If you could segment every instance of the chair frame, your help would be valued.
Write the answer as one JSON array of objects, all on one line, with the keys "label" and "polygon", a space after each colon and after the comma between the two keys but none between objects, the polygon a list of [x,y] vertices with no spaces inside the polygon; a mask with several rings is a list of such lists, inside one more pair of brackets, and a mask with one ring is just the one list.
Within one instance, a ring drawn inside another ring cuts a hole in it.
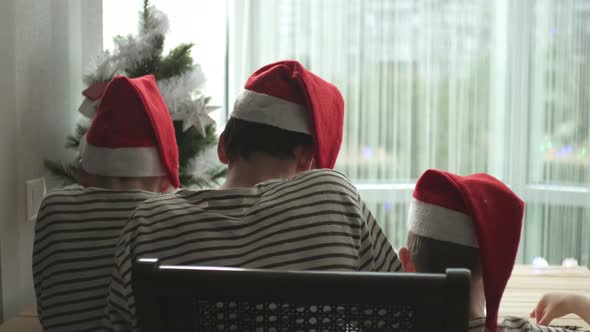
[{"label": "chair frame", "polygon": [[446,327],[439,326],[436,331],[468,332],[470,289],[470,271],[465,269],[447,269],[446,274],[386,273],[360,272],[323,272],[264,270],[191,266],[180,266],[160,265],[158,259],[138,259],[134,267],[134,278],[133,283],[138,322],[142,332],[156,332],[163,331],[164,322],[159,297],[196,297],[215,300],[284,301],[295,304],[309,304],[317,303],[338,305],[361,303],[375,305],[412,305],[415,309],[415,331],[432,331],[433,314],[446,317]]}]

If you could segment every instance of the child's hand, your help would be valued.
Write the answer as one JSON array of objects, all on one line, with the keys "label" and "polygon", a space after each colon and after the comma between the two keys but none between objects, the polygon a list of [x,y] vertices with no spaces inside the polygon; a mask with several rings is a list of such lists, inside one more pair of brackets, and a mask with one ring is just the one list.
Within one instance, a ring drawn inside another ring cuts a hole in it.
[{"label": "child's hand", "polygon": [[536,319],[538,325],[548,325],[553,319],[561,317],[571,313],[578,314],[582,309],[583,303],[586,299],[580,295],[561,293],[550,293],[544,295],[542,299],[538,303],[535,309],[531,312],[530,316]]}]

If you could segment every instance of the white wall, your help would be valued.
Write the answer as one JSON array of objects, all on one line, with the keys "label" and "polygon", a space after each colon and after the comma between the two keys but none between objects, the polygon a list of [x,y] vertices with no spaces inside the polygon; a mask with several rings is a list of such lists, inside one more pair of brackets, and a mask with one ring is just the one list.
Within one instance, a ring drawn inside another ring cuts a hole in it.
[{"label": "white wall", "polygon": [[0,4],[0,260],[2,307],[5,320],[10,318],[34,302],[31,267],[31,259],[34,223],[25,221],[25,180],[47,175],[42,165],[44,158],[65,159],[70,157],[63,147],[66,134],[72,131],[77,118],[77,108],[81,100],[80,93],[83,88],[81,79],[89,61],[102,49],[102,6],[100,0],[69,1],[65,0],[2,0]]},{"label": "white wall", "polygon": [[[15,279],[8,275],[4,278],[4,271],[14,266],[13,261],[3,255],[15,244],[5,235],[16,232],[9,225],[11,220],[15,220],[17,211],[13,208],[16,204],[16,199],[14,195],[16,166],[15,158],[16,154],[15,143],[16,138],[14,127],[16,122],[15,111],[16,102],[14,84],[14,37],[13,1],[0,1],[0,128],[0,255],[0,268],[2,284],[0,290],[3,301],[5,296],[12,296],[8,290],[4,290],[4,280],[9,284],[13,284]],[[11,301],[7,298],[6,302]]]}]

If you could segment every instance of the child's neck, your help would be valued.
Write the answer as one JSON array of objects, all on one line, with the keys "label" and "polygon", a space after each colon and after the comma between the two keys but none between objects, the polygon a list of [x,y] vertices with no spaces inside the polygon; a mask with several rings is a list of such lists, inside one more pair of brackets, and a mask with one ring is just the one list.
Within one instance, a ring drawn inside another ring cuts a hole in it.
[{"label": "child's neck", "polygon": [[486,305],[485,298],[485,294],[483,286],[483,280],[481,277],[472,281],[471,285],[470,302],[470,319],[482,318],[486,316],[485,305]]},{"label": "child's neck", "polygon": [[124,180],[114,177],[103,177],[100,179],[93,179],[84,185],[86,187],[92,187],[114,191],[138,191],[161,192],[160,184],[154,181],[148,181],[142,178],[129,178]]},{"label": "child's neck", "polygon": [[297,175],[296,165],[293,160],[283,160],[266,156],[258,155],[247,160],[238,160],[230,165],[228,171],[228,175],[225,182],[220,189],[226,189],[244,187],[251,187],[262,182],[275,179],[288,179]]}]

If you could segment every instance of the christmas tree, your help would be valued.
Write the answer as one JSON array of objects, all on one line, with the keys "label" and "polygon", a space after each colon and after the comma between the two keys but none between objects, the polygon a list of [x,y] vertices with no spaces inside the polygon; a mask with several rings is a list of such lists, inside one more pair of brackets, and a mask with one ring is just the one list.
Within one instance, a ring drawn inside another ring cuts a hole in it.
[{"label": "christmas tree", "polygon": [[[82,114],[91,119],[97,109],[102,93],[111,79],[117,75],[136,77],[151,74],[155,76],[160,90],[173,119],[179,151],[180,182],[183,187],[212,187],[226,174],[226,169],[217,162],[215,151],[217,140],[214,121],[207,115],[218,107],[209,106],[210,98],[203,93],[205,78],[200,67],[194,63],[190,53],[193,43],[180,44],[171,50],[167,55],[163,55],[165,38],[168,28],[167,16],[149,4],[149,0],[144,0],[140,17],[139,32],[137,36],[118,36],[114,38],[114,50],[106,51],[97,59],[94,70],[84,77],[84,82],[88,87],[83,93],[85,98],[79,110]],[[67,163],[49,160],[45,161],[46,168],[55,175],[64,179],[66,183],[77,183],[77,159]],[[77,126],[74,134],[67,137],[65,148],[79,151],[80,141],[88,129],[89,120],[82,120]]]}]

